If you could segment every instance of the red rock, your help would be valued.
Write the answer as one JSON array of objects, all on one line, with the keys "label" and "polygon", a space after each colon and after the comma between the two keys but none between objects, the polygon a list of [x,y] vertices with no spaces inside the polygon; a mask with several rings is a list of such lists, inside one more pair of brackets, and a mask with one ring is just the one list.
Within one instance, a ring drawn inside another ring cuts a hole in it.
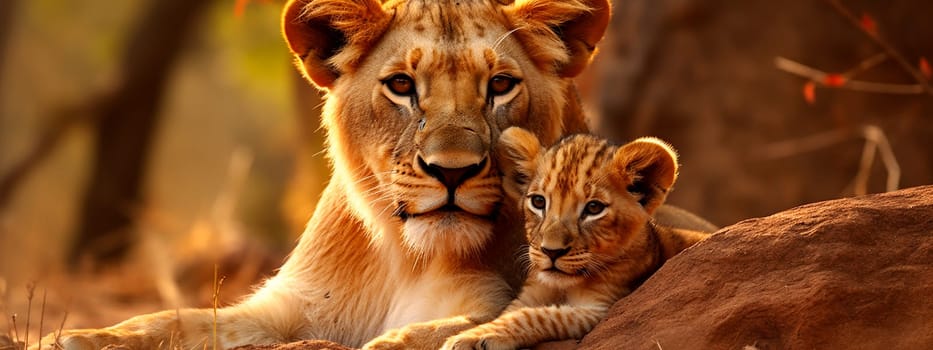
[{"label": "red rock", "polygon": [[933,186],[922,186],[884,194],[809,204],[767,217],[747,220],[726,228],[671,260],[635,292],[614,305],[608,317],[583,339],[578,349],[742,349],[747,346],[763,349],[933,349]]}]

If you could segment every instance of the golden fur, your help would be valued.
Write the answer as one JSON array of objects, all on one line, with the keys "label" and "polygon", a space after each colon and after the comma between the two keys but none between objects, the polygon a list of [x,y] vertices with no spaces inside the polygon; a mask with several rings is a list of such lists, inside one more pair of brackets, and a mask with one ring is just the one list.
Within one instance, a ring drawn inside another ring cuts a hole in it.
[{"label": "golden fur", "polygon": [[524,212],[531,272],[520,294],[497,319],[450,338],[442,349],[449,350],[476,349],[492,350],[509,349],[530,346],[543,341],[580,338],[600,321],[614,302],[628,294],[653,273],[668,259],[707,236],[704,232],[668,228],[653,223],[651,216],[664,201],[676,178],[677,168],[676,154],[667,144],[657,138],[642,138],[620,147],[611,146],[606,141],[590,135],[572,135],[544,151],[534,134],[515,127],[505,130],[500,139],[503,150],[500,154],[513,164],[505,175],[511,195],[520,197],[519,204]]},{"label": "golden fur", "polygon": [[[513,205],[504,205],[498,166],[491,146],[505,127],[522,126],[547,143],[587,128],[571,80],[590,60],[609,20],[609,3],[605,0],[410,0],[290,0],[283,11],[283,32],[303,74],[327,94],[321,120],[328,133],[328,153],[334,173],[299,243],[277,274],[241,303],[217,310],[217,348],[224,349],[246,344],[264,344],[309,339],[326,339],[366,349],[426,349],[439,347],[448,336],[494,318],[510,301],[522,275],[511,258],[522,244],[521,228]],[[96,349],[108,344],[123,344],[139,350],[173,346],[188,349],[213,345],[213,310],[183,309],[138,316],[109,328],[65,331],[60,339],[65,349]]]}]

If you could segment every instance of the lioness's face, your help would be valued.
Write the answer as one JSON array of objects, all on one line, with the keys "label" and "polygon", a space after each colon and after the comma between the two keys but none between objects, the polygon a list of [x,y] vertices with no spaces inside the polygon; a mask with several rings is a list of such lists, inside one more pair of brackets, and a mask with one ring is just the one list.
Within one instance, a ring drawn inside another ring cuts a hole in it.
[{"label": "lioness's face", "polygon": [[[351,51],[344,50],[329,61],[337,65],[325,106],[324,121],[329,132],[330,154],[334,160],[335,179],[346,184],[353,207],[366,220],[375,220],[398,227],[403,243],[415,253],[425,255],[452,253],[463,255],[479,250],[491,237],[498,207],[503,200],[499,174],[492,146],[503,129],[515,125],[531,130],[545,141],[553,141],[566,132],[569,125],[582,125],[578,109],[567,115],[569,80],[559,75],[556,62],[547,63],[529,54],[529,48],[540,51],[561,42],[535,43],[530,34],[514,35],[517,30],[509,14],[512,7],[495,1],[418,1],[394,3],[384,10],[391,17],[369,16],[382,19],[385,30],[364,49],[356,48],[360,57],[348,57]],[[306,72],[314,79],[312,67]]]}]

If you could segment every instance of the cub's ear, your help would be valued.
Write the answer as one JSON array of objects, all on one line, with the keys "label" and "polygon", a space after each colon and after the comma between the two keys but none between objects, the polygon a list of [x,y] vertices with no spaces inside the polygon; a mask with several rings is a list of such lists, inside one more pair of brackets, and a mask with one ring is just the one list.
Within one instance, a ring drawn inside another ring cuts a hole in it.
[{"label": "cub's ear", "polygon": [[339,75],[355,68],[364,56],[366,50],[379,39],[391,21],[391,16],[385,12],[377,0],[291,0],[285,5],[282,17],[282,30],[290,49],[300,62],[299,67],[306,78],[321,88],[331,88]]},{"label": "cub's ear", "polygon": [[676,153],[672,147],[662,140],[652,137],[640,138],[621,147],[615,153],[612,161],[614,168],[621,172],[629,179],[628,190],[638,198],[640,203],[649,214],[653,214],[654,210],[663,203],[675,181],[678,169]]},{"label": "cub's ear", "polygon": [[555,69],[563,77],[575,77],[588,65],[596,50],[596,45],[602,38],[610,20],[611,8],[608,0],[517,0],[511,5],[506,7],[505,11],[515,31],[514,35],[518,38],[531,57],[541,69]]},{"label": "cub's ear", "polygon": [[535,174],[541,155],[542,147],[539,140],[533,133],[518,127],[510,127],[501,133],[496,149],[499,163],[503,173],[503,187],[507,195],[511,198],[517,200],[524,196],[531,181]]}]

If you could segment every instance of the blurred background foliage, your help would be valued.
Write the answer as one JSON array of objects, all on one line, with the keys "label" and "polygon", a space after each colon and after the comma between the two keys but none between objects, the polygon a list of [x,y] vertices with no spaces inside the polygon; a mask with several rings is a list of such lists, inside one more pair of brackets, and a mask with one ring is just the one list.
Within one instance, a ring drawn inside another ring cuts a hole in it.
[{"label": "blurred background foliage", "polygon": [[[189,234],[195,223],[216,216],[217,201],[236,201],[235,212],[227,218],[242,224],[243,231],[280,250],[286,249],[299,232],[283,217],[285,187],[289,185],[302,144],[302,124],[316,124],[315,112],[295,110],[309,105],[293,101],[303,97],[314,108],[319,100],[315,91],[298,78],[279,30],[279,14],[282,2],[235,3],[227,1],[208,1],[200,20],[186,34],[177,61],[168,70],[164,96],[158,109],[150,160],[145,167],[142,202],[125,209],[135,218],[145,220],[167,243]],[[45,130],[59,127],[61,117],[79,119],[81,113],[68,113],[80,106],[93,103],[117,84],[132,30],[150,8],[150,1],[112,1],[92,0],[72,3],[55,0],[16,1],[4,56],[0,93],[0,174],[7,174],[13,166],[29,156]],[[80,220],[80,207],[94,156],[94,123],[82,120],[66,128],[59,144],[20,181],[2,212],[0,244],[0,275],[12,281],[31,279],[62,266]],[[295,204],[304,209],[303,220],[308,217],[317,193],[307,193]],[[326,168],[318,168],[309,180],[319,182],[308,186],[321,186],[326,179]],[[235,189],[229,187],[237,175],[234,171],[244,172],[245,183]],[[237,153],[247,169],[231,170],[231,163]],[[232,190],[237,198],[220,198]],[[323,155],[314,160],[323,166]]]}]

